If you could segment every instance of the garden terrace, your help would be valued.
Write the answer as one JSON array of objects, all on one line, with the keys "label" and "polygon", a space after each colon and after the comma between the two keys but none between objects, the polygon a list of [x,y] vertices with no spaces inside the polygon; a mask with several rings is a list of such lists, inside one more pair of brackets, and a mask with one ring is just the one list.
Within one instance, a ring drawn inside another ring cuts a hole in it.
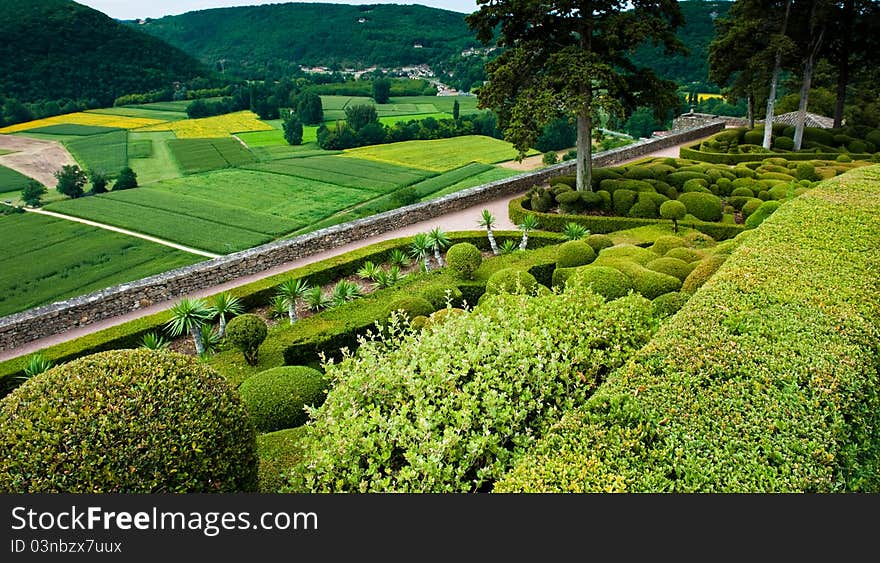
[{"label": "garden terrace", "polygon": [[880,400],[877,367],[880,363],[880,203],[880,166],[847,172],[781,207],[761,227],[742,236],[740,244],[720,270],[624,368],[611,375],[582,408],[566,417],[496,485],[495,491],[794,492],[877,491],[880,486]]}]

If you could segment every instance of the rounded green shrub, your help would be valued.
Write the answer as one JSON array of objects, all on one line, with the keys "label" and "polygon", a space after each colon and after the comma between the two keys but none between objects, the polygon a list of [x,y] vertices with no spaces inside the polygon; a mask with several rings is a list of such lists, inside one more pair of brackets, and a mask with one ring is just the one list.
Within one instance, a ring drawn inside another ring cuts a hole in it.
[{"label": "rounded green shrub", "polygon": [[566,291],[570,291],[576,288],[588,288],[600,295],[608,301],[626,296],[633,288],[630,278],[615,268],[591,265],[579,268],[566,282]]},{"label": "rounded green shrub", "polygon": [[710,248],[716,246],[717,242],[710,236],[704,233],[697,231],[691,231],[682,237],[688,245],[693,248]]},{"label": "rounded green shrub", "polygon": [[752,229],[758,226],[768,217],[780,207],[780,202],[772,200],[770,201],[764,202],[746,219],[745,224],[746,228]]},{"label": "rounded green shrub", "polygon": [[554,206],[554,200],[552,195],[548,192],[541,192],[543,193],[533,195],[530,200],[530,208],[537,212],[548,212]]},{"label": "rounded green shrub", "polygon": [[751,198],[742,206],[742,210],[743,216],[747,218],[747,217],[751,215],[764,203],[762,199],[756,198]]},{"label": "rounded green shrub", "polygon": [[627,216],[630,210],[635,203],[638,196],[636,192],[624,189],[617,189],[612,192],[612,204],[613,210],[616,215],[624,217]]},{"label": "rounded green shrub", "polygon": [[865,142],[860,140],[854,140],[847,144],[848,150],[853,153],[867,153],[867,146]]},{"label": "rounded green shrub", "polygon": [[563,213],[578,213],[584,209],[583,200],[582,200],[579,192],[575,191],[567,191],[556,196],[556,201],[559,205],[560,209]]},{"label": "rounded green shrub", "polygon": [[716,181],[715,185],[717,186],[719,194],[725,196],[730,195],[733,188],[733,184],[732,180],[723,177]]},{"label": "rounded green shrub", "polygon": [[705,258],[705,254],[697,250],[690,248],[673,248],[666,253],[664,257],[680,259],[688,263],[692,263],[697,262]]},{"label": "rounded green shrub", "polygon": [[655,316],[662,319],[673,315],[681,309],[687,302],[690,299],[691,295],[687,293],[679,291],[680,292],[670,292],[659,296],[652,300],[652,309]]},{"label": "rounded green shrub", "polygon": [[679,247],[687,246],[686,242],[682,237],[671,235],[664,235],[657,238],[650,248],[650,250],[660,256],[664,256],[671,249]]},{"label": "rounded green shrub", "polygon": [[771,199],[771,197],[768,190],[762,190],[757,194],[757,198],[763,201],[767,201]]},{"label": "rounded green shrub", "polygon": [[661,218],[674,221],[676,222],[684,218],[687,213],[686,206],[681,202],[677,200],[671,200],[662,203],[659,209],[659,213]]},{"label": "rounded green shrub", "polygon": [[682,284],[681,291],[687,293],[692,294],[696,292],[704,283],[710,279],[726,260],[728,254],[716,254],[706,258],[698,263],[694,269],[687,277]]},{"label": "rounded green shrub", "polygon": [[266,338],[268,333],[267,323],[259,316],[251,313],[245,313],[230,320],[226,328],[225,338],[233,347],[242,352],[248,364],[257,365],[259,348]]},{"label": "rounded green shrub", "polygon": [[[558,184],[565,184],[570,187],[576,183],[576,177],[573,175],[559,175],[548,179],[548,184],[552,187]],[[594,174],[599,171],[594,169]]]},{"label": "rounded green shrub", "polygon": [[732,170],[738,179],[743,178],[754,178],[758,175],[754,170],[750,169],[746,164],[740,164],[735,166]]},{"label": "rounded green shrub", "polygon": [[72,360],[29,379],[0,401],[0,490],[10,493],[171,493],[250,492],[257,491],[257,454],[254,428],[237,393],[223,376],[194,358],[167,350],[132,349],[102,352]]},{"label": "rounded green shrub", "polygon": [[[580,192],[581,204],[583,209],[587,211],[593,211],[601,209],[604,205],[604,200],[601,194],[593,191],[592,191]],[[609,203],[610,201],[610,195],[609,197]]]},{"label": "rounded green shrub", "polygon": [[680,195],[678,200],[685,205],[688,213],[703,221],[711,222],[720,220],[722,213],[722,203],[720,197],[710,194],[692,192]]},{"label": "rounded green shrub", "polygon": [[556,264],[557,268],[566,268],[586,265],[592,262],[596,257],[596,253],[590,245],[583,241],[579,240],[568,241],[558,246]]},{"label": "rounded green shrub", "polygon": [[479,249],[475,245],[465,242],[452,245],[448,250],[446,256],[446,264],[455,272],[456,276],[462,279],[473,279],[473,275],[476,270],[482,264],[482,255]]},{"label": "rounded green shrub", "polygon": [[424,326],[426,327],[437,326],[445,322],[455,316],[466,314],[465,310],[458,308],[443,308],[434,312],[427,318]]},{"label": "rounded green shrub", "polygon": [[821,179],[819,175],[816,172],[814,164],[807,162],[801,162],[797,164],[796,173],[798,180],[806,180],[810,182],[817,181]]},{"label": "rounded green shrub", "polygon": [[608,248],[614,246],[612,239],[608,236],[603,234],[591,234],[586,238],[585,242],[590,245],[597,254],[604,248]]},{"label": "rounded green shrub", "polygon": [[410,320],[418,316],[429,316],[435,309],[431,302],[422,297],[414,296],[404,296],[392,301],[387,308],[385,318],[390,318],[395,311],[401,312]]},{"label": "rounded green shrub", "polygon": [[610,259],[620,259],[630,261],[638,264],[643,265],[654,259],[660,257],[651,250],[630,244],[621,244],[604,249],[598,255],[599,259],[607,260]]},{"label": "rounded green shrub", "polygon": [[638,193],[638,198],[635,204],[630,209],[627,215],[628,217],[654,219],[659,218],[658,205],[650,195],[653,195],[645,192]]},{"label": "rounded green shrub", "polygon": [[554,196],[567,192],[570,192],[574,189],[568,184],[562,183],[558,183],[551,186],[551,191]]},{"label": "rounded green shrub", "polygon": [[654,260],[645,265],[647,269],[675,277],[682,281],[689,275],[695,266],[681,259],[667,257],[663,257]]},{"label": "rounded green shrub", "polygon": [[421,288],[418,292],[418,296],[423,298],[429,302],[436,310],[447,306],[447,301],[453,304],[459,304],[463,296],[460,289],[454,285],[440,282],[436,283],[432,283]]},{"label": "rounded green shrub", "polygon": [[787,150],[789,151],[794,149],[794,141],[790,138],[781,136],[774,139],[773,142],[773,147],[783,150]]},{"label": "rounded green shrub", "polygon": [[412,318],[410,323],[410,327],[415,330],[421,330],[427,325],[428,321],[428,317],[422,315]]},{"label": "rounded green shrub", "polygon": [[678,291],[681,287],[682,283],[679,279],[669,275],[651,270],[637,263],[619,259],[603,261],[602,266],[606,265],[617,269],[630,278],[633,284],[633,289],[649,300],[658,296],[671,291]]},{"label": "rounded green shrub", "polygon": [[654,179],[655,175],[653,170],[650,166],[632,165],[627,167],[622,177],[629,179],[641,180]]},{"label": "rounded green shrub", "polygon": [[848,163],[852,162],[852,157],[851,157],[847,154],[841,154],[837,156],[835,160],[838,162],[844,163]]},{"label": "rounded green shrub", "polygon": [[537,281],[534,276],[527,271],[512,267],[499,270],[490,276],[486,285],[486,294],[492,295],[500,293],[520,293],[533,294],[537,288]]},{"label": "rounded green shrub", "polygon": [[875,145],[876,147],[880,147],[880,129],[875,129],[868,132],[864,137],[866,141],[871,143]]},{"label": "rounded green shrub", "polygon": [[300,426],[308,420],[308,415],[304,409],[305,405],[319,407],[323,402],[328,384],[323,374],[314,368],[303,366],[282,366],[263,371],[247,378],[239,387],[239,393],[253,423],[258,432],[265,433]]},{"label": "rounded green shrub", "polygon": [[701,179],[707,182],[708,186],[708,178],[703,172],[679,171],[666,176],[666,182],[673,186],[680,191],[681,191],[684,185],[688,180],[695,179]]},{"label": "rounded green shrub", "polygon": [[699,178],[694,178],[686,181],[683,185],[681,191],[684,193],[692,192],[696,192],[711,193],[708,189],[708,183],[705,179]]},{"label": "rounded green shrub", "polygon": [[730,195],[733,197],[744,197],[751,198],[755,196],[754,192],[750,188],[744,187],[738,187],[733,190]]},{"label": "rounded green shrub", "polygon": [[760,145],[763,143],[763,139],[764,133],[763,129],[753,129],[744,133],[742,141],[747,144]]}]

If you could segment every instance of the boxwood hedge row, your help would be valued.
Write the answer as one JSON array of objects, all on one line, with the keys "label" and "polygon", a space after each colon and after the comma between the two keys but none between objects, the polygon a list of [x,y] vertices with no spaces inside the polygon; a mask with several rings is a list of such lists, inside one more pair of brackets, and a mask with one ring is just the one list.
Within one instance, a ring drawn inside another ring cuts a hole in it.
[{"label": "boxwood hedge row", "polygon": [[880,490],[880,260],[880,167],[872,166],[845,173],[782,207],[743,240],[724,265],[624,368],[612,374],[585,406],[563,420],[495,486],[495,491],[839,492]]}]

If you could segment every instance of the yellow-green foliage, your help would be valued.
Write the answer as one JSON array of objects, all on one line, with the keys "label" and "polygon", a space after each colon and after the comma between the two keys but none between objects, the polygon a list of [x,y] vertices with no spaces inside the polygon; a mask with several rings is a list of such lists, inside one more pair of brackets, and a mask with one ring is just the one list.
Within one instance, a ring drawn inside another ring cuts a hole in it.
[{"label": "yellow-green foliage", "polygon": [[630,244],[621,244],[613,247],[606,248],[599,252],[599,259],[622,259],[643,265],[661,256],[650,250]]},{"label": "yellow-green foliage", "polygon": [[30,379],[0,401],[0,491],[23,493],[191,493],[255,491],[257,486],[257,460],[254,428],[236,392],[223,377],[197,360],[175,352],[138,349],[102,352],[55,367]]},{"label": "yellow-green foliage", "polygon": [[446,258],[447,264],[456,274],[459,277],[463,279],[472,279],[474,273],[482,262],[482,257],[480,251],[475,245],[465,242],[452,245],[447,252]]},{"label": "yellow-green foliage", "polygon": [[880,388],[876,379],[880,359],[880,290],[876,273],[880,264],[880,165],[844,175],[781,207],[770,222],[749,233],[709,285],[704,286],[623,369],[614,372],[580,410],[565,417],[495,486],[497,492],[813,492],[880,491]]},{"label": "yellow-green foliage", "polygon": [[712,277],[725,261],[728,255],[724,254],[714,254],[697,263],[693,270],[683,281],[681,288],[682,291],[691,294],[695,292]]},{"label": "yellow-green foliage", "polygon": [[305,406],[319,407],[323,402],[328,383],[322,373],[314,368],[303,366],[281,366],[258,373],[246,379],[239,387],[239,393],[257,432],[270,432],[299,426],[305,423],[308,417]]},{"label": "yellow-green foliage", "polygon": [[557,251],[557,268],[567,268],[580,266],[590,264],[596,257],[596,253],[590,245],[583,241],[577,240],[573,241],[568,241],[558,246]]},{"label": "yellow-green foliage", "polygon": [[677,278],[683,282],[694,268],[694,265],[677,258],[664,257],[650,261],[645,267],[650,270],[666,274]]},{"label": "yellow-green foliage", "polygon": [[670,235],[665,235],[657,238],[649,249],[659,256],[665,256],[669,250],[674,248],[688,246],[686,241],[681,237]]},{"label": "yellow-green foliage", "polygon": [[680,259],[688,263],[697,262],[705,258],[705,254],[699,250],[696,249],[680,247],[681,248],[674,248],[668,251],[664,256],[664,257]]},{"label": "yellow-green foliage", "polygon": [[638,263],[618,258],[600,258],[595,263],[599,266],[607,266],[617,269],[631,279],[634,290],[648,299],[653,299],[663,294],[681,289],[682,285],[681,280],[670,275],[649,269]]},{"label": "yellow-green foliage", "polygon": [[278,493],[285,483],[285,474],[302,459],[302,451],[300,440],[305,430],[303,426],[264,434],[257,436],[257,448],[259,459],[259,492],[264,493]]}]

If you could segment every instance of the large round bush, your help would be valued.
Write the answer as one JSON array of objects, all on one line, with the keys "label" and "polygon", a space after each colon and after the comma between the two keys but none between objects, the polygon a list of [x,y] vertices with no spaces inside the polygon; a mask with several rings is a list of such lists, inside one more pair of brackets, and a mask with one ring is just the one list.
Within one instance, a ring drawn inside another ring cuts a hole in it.
[{"label": "large round bush", "polygon": [[305,366],[282,366],[263,371],[246,379],[239,388],[239,394],[258,432],[272,432],[283,429],[296,427],[306,423],[308,416],[303,407],[307,405],[318,407],[323,403],[327,383],[323,374],[318,370]]},{"label": "large round bush", "polygon": [[615,245],[614,244],[611,238],[604,234],[600,234],[592,234],[588,236],[585,242],[590,245],[597,254],[604,248],[608,248]]},{"label": "large round bush", "polygon": [[596,253],[592,247],[584,241],[577,240],[562,243],[557,250],[557,268],[565,268],[585,265],[591,263],[596,257]]},{"label": "large round bush", "polygon": [[86,356],[58,366],[28,380],[0,402],[0,491],[19,493],[154,493],[249,492],[257,490],[257,458],[254,428],[237,393],[220,374],[195,359],[175,352],[140,349],[108,351]]},{"label": "large round bush", "polygon": [[447,252],[446,257],[447,265],[456,273],[457,277],[464,279],[473,279],[473,274],[482,262],[482,256],[480,250],[474,245],[470,243],[465,242],[452,245]]},{"label": "large round bush", "polygon": [[626,296],[634,288],[630,278],[618,270],[611,267],[591,265],[580,269],[566,281],[566,289],[571,288],[587,287],[607,300],[611,300]]},{"label": "large round bush", "polygon": [[419,316],[428,316],[435,311],[435,307],[429,301],[422,297],[414,296],[406,296],[397,299],[389,304],[386,314],[386,318],[391,317],[393,312],[398,311],[402,311],[405,316],[411,320]]},{"label": "large round bush", "polygon": [[491,275],[487,281],[486,288],[486,294],[511,293],[518,293],[533,294],[537,288],[537,281],[534,276],[527,271],[515,268],[504,268]]},{"label": "large round bush", "polygon": [[711,222],[720,220],[722,215],[722,203],[720,198],[712,194],[693,192],[681,194],[678,200],[685,205],[688,213],[703,221]]},{"label": "large round bush", "polygon": [[246,313],[233,318],[227,326],[225,338],[230,344],[243,353],[244,357],[248,364],[252,365],[256,365],[258,361],[258,354],[259,348],[267,336],[268,332],[267,324],[260,316],[250,313]]}]

